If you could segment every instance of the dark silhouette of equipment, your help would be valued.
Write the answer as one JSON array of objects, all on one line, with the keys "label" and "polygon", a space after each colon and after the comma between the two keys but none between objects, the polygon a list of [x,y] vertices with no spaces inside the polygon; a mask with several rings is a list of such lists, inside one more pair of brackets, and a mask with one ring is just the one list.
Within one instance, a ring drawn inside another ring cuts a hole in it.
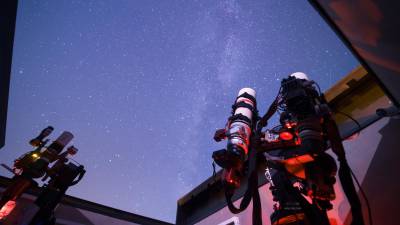
[{"label": "dark silhouette of equipment", "polygon": [[[40,134],[29,142],[33,146],[37,148],[15,159],[13,169],[3,164],[1,165],[14,174],[11,183],[4,192],[0,201],[0,209],[9,202],[14,202],[28,189],[33,186],[37,186],[39,184],[34,180],[42,177],[42,181],[46,181],[50,177],[50,181],[43,187],[43,191],[35,202],[39,209],[35,216],[30,224],[35,225],[53,224],[53,210],[58,204],[68,188],[81,180],[85,172],[83,165],[78,166],[70,162],[69,158],[77,153],[78,149],[73,146],[68,147],[66,151],[62,152],[65,146],[72,140],[73,136],[70,132],[65,131],[54,141],[50,145],[46,147],[49,139],[44,139],[51,134],[54,128],[49,126],[40,132]],[[7,219],[6,217],[1,219]]]},{"label": "dark silhouette of equipment", "polygon": [[392,107],[384,108],[380,108],[376,110],[376,114],[381,117],[386,117],[399,116],[400,114],[400,109],[394,106],[390,106]]},{"label": "dark silhouette of equipment", "polygon": [[31,145],[35,147],[44,146],[47,141],[44,141],[44,137],[45,138],[51,134],[54,130],[55,129],[51,126],[46,127],[48,128],[43,129],[37,137],[33,139],[29,142]]},{"label": "dark silhouette of equipment", "polygon": [[[253,225],[261,225],[261,205],[258,190],[257,155],[264,154],[266,161],[266,176],[269,182],[274,202],[274,212],[270,217],[272,225],[296,225],[330,225],[326,212],[332,208],[331,200],[335,199],[334,185],[337,171],[347,198],[351,206],[352,216],[352,225],[364,225],[361,209],[361,205],[354,187],[350,169],[347,163],[344,150],[339,132],[326,101],[317,84],[302,73],[297,72],[282,80],[278,95],[263,117],[258,116],[254,90],[247,88],[241,90],[233,108],[232,115],[229,119],[226,128],[218,130],[213,138],[217,141],[228,139],[227,149],[220,150],[213,153],[213,158],[216,163],[223,168],[223,180],[228,207],[232,213],[238,213],[246,209],[253,198]],[[239,179],[246,174],[248,178],[248,186],[238,209],[231,201],[236,188],[240,186]],[[268,121],[275,112],[280,113],[280,124],[272,129],[262,130],[267,126]],[[324,152],[330,147],[337,156],[340,166],[338,171],[334,158]],[[232,124],[241,123],[238,129],[233,129]]]},{"label": "dark silhouette of equipment", "polygon": [[36,205],[40,207],[39,211],[35,215],[30,224],[31,225],[54,225],[55,223],[54,211],[56,207],[60,202],[68,188],[78,183],[83,177],[85,173],[84,167],[81,165],[78,166],[72,163],[65,164],[61,162],[60,166],[55,166],[51,168],[56,170],[50,177],[52,178],[47,185],[45,185],[42,192],[38,197],[35,202]]}]

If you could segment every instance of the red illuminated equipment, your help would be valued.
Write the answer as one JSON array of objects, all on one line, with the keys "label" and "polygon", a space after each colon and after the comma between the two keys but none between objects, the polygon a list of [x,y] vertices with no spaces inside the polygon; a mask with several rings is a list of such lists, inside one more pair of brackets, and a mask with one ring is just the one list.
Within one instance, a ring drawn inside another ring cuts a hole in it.
[{"label": "red illuminated equipment", "polygon": [[240,177],[242,176],[243,162],[248,159],[250,141],[250,137],[254,128],[254,123],[253,119],[256,115],[256,103],[255,96],[256,94],[254,90],[250,88],[244,88],[240,90],[235,102],[232,107],[232,115],[229,119],[225,129],[220,129],[215,133],[214,138],[217,142],[227,138],[227,148],[213,153],[213,157],[215,162],[224,169],[224,181],[229,187],[236,188],[240,186]]},{"label": "red illuminated equipment", "polygon": [[[49,178],[51,179],[44,187],[42,192],[34,203],[34,207],[29,212],[29,216],[24,214],[23,219],[32,222],[29,224],[54,224],[49,222],[54,218],[53,211],[57,206],[68,187],[74,185],[79,182],[82,178],[85,172],[82,165],[77,166],[69,162],[69,157],[74,155],[78,152],[77,148],[70,146],[67,150],[63,152],[64,147],[71,141],[73,137],[72,133],[65,131],[53,142],[49,146],[45,147],[49,140],[45,138],[53,132],[53,127],[47,127],[35,138],[30,141],[30,144],[37,148],[25,154],[15,160],[13,168],[7,166],[3,166],[15,175],[2,195],[0,201],[0,219],[3,220],[1,224],[15,224],[13,221],[17,218],[20,218],[15,216],[28,211],[22,211],[14,209],[18,200],[29,188],[37,186],[35,179],[42,178],[42,182]],[[23,203],[17,207],[23,207]],[[17,224],[27,224],[18,222]]]},{"label": "red illuminated equipment", "polygon": [[[227,150],[221,150],[213,153],[214,161],[224,169],[222,175],[225,191],[226,202],[230,211],[235,214],[243,212],[252,200],[253,204],[252,225],[262,225],[260,196],[258,192],[257,157],[264,154],[266,163],[266,176],[270,184],[269,188],[276,206],[270,217],[271,224],[290,225],[294,224],[311,225],[329,225],[327,212],[333,208],[331,201],[336,197],[334,186],[338,169],[334,158],[326,153],[326,146],[331,145],[332,150],[338,157],[340,163],[339,176],[342,186],[352,208],[353,225],[364,225],[363,217],[359,207],[360,203],[354,187],[338,129],[326,100],[319,87],[314,81],[308,79],[307,74],[296,72],[281,80],[281,87],[276,98],[263,117],[259,117],[255,104],[249,104],[251,98],[240,101],[245,96],[239,95],[236,102],[233,106],[233,114],[229,119],[225,135],[228,140]],[[240,178],[247,175],[247,189],[238,207],[233,204],[234,190],[240,188]],[[280,114],[279,125],[263,131],[272,115],[277,112]],[[218,131],[214,136],[223,138],[222,132]]]},{"label": "red illuminated equipment", "polygon": [[49,164],[60,159],[63,148],[72,140],[73,136],[70,132],[65,131],[54,141],[47,148],[43,148],[49,140],[45,138],[53,132],[54,128],[50,126],[41,131],[40,134],[29,142],[33,146],[37,149],[24,154],[14,161],[13,173],[15,175],[11,184],[5,191],[0,200],[0,207],[4,206],[9,200],[16,200],[32,185],[37,183],[33,180],[42,177],[47,173],[48,167]]},{"label": "red illuminated equipment", "polygon": [[[354,164],[358,176],[363,177],[362,186],[368,196],[372,213],[367,224],[376,224],[395,225],[399,224],[398,220],[399,204],[392,200],[399,199],[400,182],[398,180],[398,173],[392,168],[397,168],[399,155],[397,147],[400,122],[396,111],[389,113],[378,110],[376,115],[375,110],[384,108],[388,112],[400,106],[400,71],[399,66],[394,66],[393,62],[400,62],[399,42],[393,40],[399,40],[399,19],[400,1],[375,1],[367,0],[363,1],[329,0],[310,0],[310,2],[357,58],[361,65],[350,72],[339,81],[323,93],[331,111],[332,118],[327,125],[323,131],[329,128],[331,136],[322,135],[324,140],[330,139],[326,147],[333,147],[340,163],[339,173],[340,183],[346,187],[336,189],[344,192],[339,191],[334,202],[334,209],[329,212],[336,221],[330,220],[330,225],[351,224],[363,224],[360,204],[346,160],[341,140],[363,130],[358,139],[345,142],[347,146],[351,147],[348,162]],[[221,185],[212,177],[205,183],[199,186],[186,196],[182,197],[178,203],[177,225],[196,224],[202,225],[217,224],[230,218],[235,218],[238,224],[251,224],[251,210],[240,214],[233,215],[224,204],[220,203],[223,197]],[[293,148],[297,146],[287,145],[293,141],[285,141],[280,137],[266,143],[262,141],[259,152],[265,149]],[[308,145],[307,133],[303,131],[302,135],[307,138],[301,140],[296,138],[298,134],[294,133],[294,140],[297,145]],[[246,186],[242,185],[237,192],[239,197],[234,200],[244,196]],[[263,209],[263,221],[270,219],[264,214],[270,214],[268,207]],[[294,104],[299,102],[297,98],[290,102],[295,106],[290,109],[301,109]],[[263,206],[273,201],[269,198],[265,198]],[[270,110],[275,112],[277,108],[282,115],[282,109],[275,106]],[[346,200],[347,196],[351,206],[350,211]],[[319,138],[309,134],[310,140]],[[380,34],[371,39],[371,29],[373,34]],[[363,207],[366,215],[369,207]],[[283,125],[290,130],[292,125]],[[260,169],[259,173],[261,178],[264,173]],[[260,190],[267,191],[266,187],[262,186]],[[392,117],[381,119],[384,115]],[[357,121],[354,125],[350,120]],[[280,224],[285,221],[278,220]],[[261,161],[261,165],[267,164]],[[321,107],[315,108],[320,111]]]},{"label": "red illuminated equipment", "polygon": [[16,206],[16,202],[14,201],[8,201],[0,210],[0,223],[1,221],[1,220],[5,219],[12,211],[15,207]]},{"label": "red illuminated equipment", "polygon": [[287,131],[284,131],[279,134],[280,139],[287,141],[292,140],[293,138],[293,134]]},{"label": "red illuminated equipment", "polygon": [[0,199],[1,206],[5,206],[6,203],[10,201],[14,201],[18,199],[34,182],[33,180],[25,177],[19,176],[14,176],[13,181],[10,186],[6,189],[2,196],[1,201]]},{"label": "red illuminated equipment", "polygon": [[237,188],[240,187],[240,177],[237,173],[236,175],[237,171],[234,169],[227,169],[223,171],[223,178],[228,184],[229,185],[233,186]]}]

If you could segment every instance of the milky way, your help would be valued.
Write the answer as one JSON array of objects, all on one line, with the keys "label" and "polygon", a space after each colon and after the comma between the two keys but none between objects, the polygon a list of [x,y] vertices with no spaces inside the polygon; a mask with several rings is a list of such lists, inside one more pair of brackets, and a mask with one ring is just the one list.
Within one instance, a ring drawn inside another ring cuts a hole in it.
[{"label": "milky way", "polygon": [[[295,71],[304,71],[325,89],[356,67],[358,63],[314,10],[306,1],[214,1],[163,1],[97,0],[73,1],[28,0],[20,1],[17,19],[7,129],[6,146],[0,152],[1,161],[10,165],[14,158],[31,149],[26,142],[47,125],[55,126],[57,132],[52,137],[67,129],[75,135],[74,144],[80,150],[75,159],[86,166],[87,174],[81,183],[69,190],[68,194],[128,211],[172,222],[176,219],[176,201],[212,174],[211,155],[213,151],[224,147],[223,143],[214,143],[212,139],[215,130],[224,126],[230,112],[230,108],[239,89],[246,86],[256,89],[260,111],[264,112],[275,96],[282,78]],[[6,171],[1,170],[1,175],[11,176]]]}]

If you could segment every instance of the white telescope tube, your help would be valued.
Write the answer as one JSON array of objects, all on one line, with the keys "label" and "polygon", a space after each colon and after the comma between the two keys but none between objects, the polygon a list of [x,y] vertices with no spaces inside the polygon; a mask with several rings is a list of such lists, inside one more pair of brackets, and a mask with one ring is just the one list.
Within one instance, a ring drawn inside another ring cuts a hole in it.
[{"label": "white telescope tube", "polygon": [[[229,125],[227,134],[228,140],[228,150],[232,151],[239,156],[244,160],[248,153],[248,148],[250,141],[251,129],[251,125],[253,117],[253,113],[256,108],[256,103],[254,100],[256,96],[255,90],[248,88],[244,88],[239,91],[238,97],[235,103],[236,107],[232,117],[233,119]],[[246,93],[254,98],[253,99],[242,95]]]}]

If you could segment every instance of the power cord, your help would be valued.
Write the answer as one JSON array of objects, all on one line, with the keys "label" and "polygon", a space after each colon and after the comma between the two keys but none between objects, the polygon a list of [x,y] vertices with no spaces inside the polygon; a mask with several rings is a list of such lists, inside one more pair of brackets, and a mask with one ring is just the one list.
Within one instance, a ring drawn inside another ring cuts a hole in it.
[{"label": "power cord", "polygon": [[[369,202],[367,197],[362,187],[357,178],[350,167],[349,165],[349,168],[352,176],[356,182],[357,186],[358,186],[361,193],[366,203],[368,211],[368,216],[370,225],[373,225],[372,214],[372,210],[371,210]],[[340,111],[336,111],[336,112],[341,114],[347,117],[353,121],[355,123],[356,123],[360,131],[362,129],[361,125],[358,121],[348,114]],[[359,131],[356,133],[358,134],[361,132]]]},{"label": "power cord", "polygon": [[362,196],[363,196],[364,199],[366,203],[368,211],[368,216],[370,225],[373,225],[372,215],[372,211],[370,207],[370,205],[368,199],[366,195],[357,178],[350,167],[349,168],[352,176],[356,182],[357,186],[358,186]]}]

